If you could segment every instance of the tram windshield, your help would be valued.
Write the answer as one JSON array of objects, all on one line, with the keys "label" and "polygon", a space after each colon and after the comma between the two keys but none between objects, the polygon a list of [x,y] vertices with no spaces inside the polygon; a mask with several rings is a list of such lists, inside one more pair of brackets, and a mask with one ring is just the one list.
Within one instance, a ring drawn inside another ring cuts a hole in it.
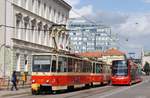
[{"label": "tram windshield", "polygon": [[51,60],[51,56],[34,56],[33,59],[32,71],[35,72],[50,72]]},{"label": "tram windshield", "polygon": [[113,61],[113,64],[112,67],[113,65],[112,69],[113,67],[112,72],[113,75],[122,76],[126,76],[128,73],[127,62],[122,60],[123,61],[119,60],[121,61]]}]

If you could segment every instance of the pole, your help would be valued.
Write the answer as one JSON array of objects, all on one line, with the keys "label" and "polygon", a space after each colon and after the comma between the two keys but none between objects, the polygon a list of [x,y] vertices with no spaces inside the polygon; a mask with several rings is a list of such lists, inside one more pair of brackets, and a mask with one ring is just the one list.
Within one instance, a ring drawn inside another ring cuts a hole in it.
[{"label": "pole", "polygon": [[[6,74],[6,66],[5,64],[6,60],[5,62],[6,58],[5,60],[6,54],[5,56],[6,52],[5,54],[6,50],[5,51],[6,42],[6,26],[4,28],[4,62],[3,66],[4,70],[3,68],[4,71],[3,75],[5,78]],[[5,0],[5,25],[6,25],[6,21],[7,13],[7,0]]]}]

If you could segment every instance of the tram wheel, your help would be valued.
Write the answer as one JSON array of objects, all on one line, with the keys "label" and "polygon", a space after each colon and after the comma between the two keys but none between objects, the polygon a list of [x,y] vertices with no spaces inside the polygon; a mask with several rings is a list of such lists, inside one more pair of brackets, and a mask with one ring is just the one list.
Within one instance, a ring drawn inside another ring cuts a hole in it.
[{"label": "tram wheel", "polygon": [[36,91],[32,90],[32,95],[39,95],[39,91]]},{"label": "tram wheel", "polygon": [[68,86],[67,89],[69,91],[73,91],[74,90],[74,86]]},{"label": "tram wheel", "polygon": [[85,84],[85,88],[87,89],[91,87],[90,86],[89,84]]},{"label": "tram wheel", "polygon": [[92,88],[94,86],[92,82],[90,85]]},{"label": "tram wheel", "polygon": [[131,81],[128,85],[129,86],[133,85],[132,84]]}]

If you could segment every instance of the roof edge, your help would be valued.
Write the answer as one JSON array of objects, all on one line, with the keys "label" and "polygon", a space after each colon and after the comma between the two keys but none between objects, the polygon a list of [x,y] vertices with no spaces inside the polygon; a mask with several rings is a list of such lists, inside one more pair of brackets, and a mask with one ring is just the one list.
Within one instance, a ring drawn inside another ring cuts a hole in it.
[{"label": "roof edge", "polygon": [[64,5],[70,10],[72,9],[72,6],[67,3],[66,1],[62,0],[55,0],[53,1],[58,1]]}]

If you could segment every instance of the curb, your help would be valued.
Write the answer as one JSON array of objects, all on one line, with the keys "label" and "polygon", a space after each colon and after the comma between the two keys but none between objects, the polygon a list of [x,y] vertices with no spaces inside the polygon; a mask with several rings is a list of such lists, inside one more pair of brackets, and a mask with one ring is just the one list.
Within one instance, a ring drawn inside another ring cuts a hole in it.
[{"label": "curb", "polygon": [[10,97],[21,95],[26,95],[31,93],[27,91],[28,92],[23,92],[12,94],[5,94],[0,97],[9,97],[12,96]]}]

